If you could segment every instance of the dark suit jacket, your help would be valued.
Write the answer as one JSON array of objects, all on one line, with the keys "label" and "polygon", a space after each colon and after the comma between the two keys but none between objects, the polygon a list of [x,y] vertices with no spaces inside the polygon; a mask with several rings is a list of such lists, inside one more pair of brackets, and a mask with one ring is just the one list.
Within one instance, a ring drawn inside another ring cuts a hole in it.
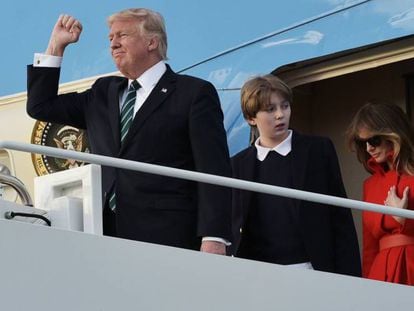
[{"label": "dark suit jacket", "polygon": [[[317,270],[361,276],[361,267],[358,243],[352,216],[349,209],[323,205],[306,201],[294,200],[298,212],[299,224],[305,247],[313,267]],[[301,190],[343,197],[346,195],[334,146],[329,139],[321,137],[302,135],[294,131],[292,138],[292,147],[291,156],[293,183],[293,188]],[[233,252],[237,255],[238,247],[243,236],[243,227],[249,214],[249,209],[253,207],[251,203],[252,193],[247,191],[233,190],[233,223],[234,245]],[[255,167],[257,151],[255,147],[251,146],[232,157],[233,177],[241,179],[255,181]]]},{"label": "dark suit jacket", "polygon": [[[127,79],[120,77],[106,77],[98,79],[91,88],[81,93],[70,93],[57,96],[60,69],[56,68],[43,68],[28,66],[28,94],[27,111],[30,116],[39,120],[69,125],[86,129],[92,153],[177,168],[227,176],[231,176],[231,170],[225,131],[223,125],[223,116],[216,91],[210,83],[200,79],[174,73],[169,67],[135,117],[123,144],[120,146],[119,109],[119,95],[127,86]],[[107,205],[108,193],[115,188],[117,200],[116,220],[117,228],[117,236],[136,240],[194,249],[199,248],[201,236],[210,236],[231,239],[231,189],[172,178],[107,167],[103,167],[102,184],[105,205]]]}]

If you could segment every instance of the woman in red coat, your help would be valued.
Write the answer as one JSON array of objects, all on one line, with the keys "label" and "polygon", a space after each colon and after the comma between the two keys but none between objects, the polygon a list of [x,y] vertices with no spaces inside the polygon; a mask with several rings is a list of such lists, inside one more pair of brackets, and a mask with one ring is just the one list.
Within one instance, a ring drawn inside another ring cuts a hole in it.
[{"label": "woman in red coat", "polygon": [[[406,114],[396,105],[370,103],[363,106],[356,114],[350,125],[348,132],[350,146],[356,153],[359,160],[372,175],[365,180],[363,190],[363,200],[368,202],[386,205],[391,208],[414,209],[414,133]],[[365,211],[363,215],[363,276],[372,279],[410,285],[414,285],[414,220],[400,217]]]}]

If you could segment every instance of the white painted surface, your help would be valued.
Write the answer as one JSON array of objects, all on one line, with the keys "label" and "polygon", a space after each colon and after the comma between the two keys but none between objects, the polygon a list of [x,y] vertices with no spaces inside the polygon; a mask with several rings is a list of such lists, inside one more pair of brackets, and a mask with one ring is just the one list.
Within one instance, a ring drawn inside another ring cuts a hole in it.
[{"label": "white painted surface", "polygon": [[[79,231],[84,232],[84,226],[83,201],[81,198],[64,196],[52,200],[51,204],[53,208],[48,211],[48,213],[52,222],[52,227],[62,229]],[[85,232],[93,233],[91,230]]]},{"label": "white painted surface", "polygon": [[[6,200],[0,199],[0,219],[6,219],[5,214],[11,212],[18,212],[22,213],[35,214],[43,216],[49,219],[49,216],[46,211],[33,208],[33,207],[23,205],[18,203],[12,202]],[[47,225],[45,221],[37,218],[20,216],[15,216],[12,221],[17,221],[35,224],[43,225]]]},{"label": "white painted surface", "polygon": [[282,266],[262,263],[131,241],[8,221],[0,219],[0,263],[2,267],[0,287],[1,309],[10,311],[19,310],[178,310],[281,310],[285,311],[294,310],[347,310],[373,310],[412,309],[414,288],[314,271],[288,268]]},{"label": "white painted surface", "polygon": [[[102,235],[102,207],[101,174],[100,166],[91,164],[35,178],[35,201],[34,205],[36,208],[43,209],[50,212],[51,217],[55,218],[58,227],[74,230],[82,228],[84,232]],[[76,220],[80,207],[82,210],[83,219]],[[52,226],[56,223],[52,220]],[[78,203],[81,199],[81,204]]]}]

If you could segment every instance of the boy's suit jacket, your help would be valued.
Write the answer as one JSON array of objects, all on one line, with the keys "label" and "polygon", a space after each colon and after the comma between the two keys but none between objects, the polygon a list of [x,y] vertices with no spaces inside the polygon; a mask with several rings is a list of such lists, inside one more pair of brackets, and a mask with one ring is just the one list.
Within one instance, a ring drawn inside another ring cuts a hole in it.
[{"label": "boy's suit jacket", "polygon": [[[28,66],[28,97],[27,110],[30,116],[39,120],[70,125],[87,130],[88,139],[92,153],[177,168],[227,176],[231,175],[231,170],[223,121],[223,116],[216,91],[211,84],[203,80],[174,73],[168,65],[166,71],[136,115],[122,146],[120,142],[119,115],[119,95],[127,86],[127,79],[122,77],[106,77],[98,79],[91,88],[81,93],[57,94],[60,69]],[[231,189],[155,175],[103,167],[102,184],[105,205],[107,205],[108,195],[115,188],[117,200],[116,220],[118,237],[195,249],[200,246],[200,236],[211,236],[231,240]]]},{"label": "boy's suit jacket", "polygon": [[[361,276],[361,268],[358,244],[351,211],[348,209],[324,205],[307,201],[294,200],[295,204],[298,209],[299,224],[305,247],[313,267],[317,270]],[[291,156],[293,183],[293,188],[295,189],[343,197],[346,196],[336,153],[332,142],[327,138],[303,135],[293,130]],[[233,232],[234,236],[233,251],[237,255],[237,250],[243,235],[243,228],[250,209],[255,207],[251,205],[252,193],[247,191],[239,190],[233,190]],[[241,179],[255,181],[256,156],[257,152],[255,147],[251,146],[232,157],[233,177]],[[277,168],[273,171],[277,174]],[[272,225],[270,219],[268,225]]]}]

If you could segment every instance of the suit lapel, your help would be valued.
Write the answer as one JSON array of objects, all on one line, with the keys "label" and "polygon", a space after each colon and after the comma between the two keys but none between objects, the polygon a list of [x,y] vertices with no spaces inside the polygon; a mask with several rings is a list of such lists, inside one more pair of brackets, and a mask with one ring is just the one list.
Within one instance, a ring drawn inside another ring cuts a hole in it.
[{"label": "suit lapel", "polygon": [[[305,181],[307,167],[308,163],[308,159],[310,143],[308,139],[304,139],[302,135],[294,131],[293,130],[292,139],[292,155],[291,161],[293,177],[292,175],[293,188],[301,190],[304,189],[304,185]],[[297,200],[293,200],[297,204],[301,201]]]},{"label": "suit lapel", "polygon": [[167,70],[156,85],[135,116],[127,135],[121,147],[121,152],[123,151],[130,141],[143,125],[149,116],[174,92],[175,88],[176,75],[167,64]]},{"label": "suit lapel", "polygon": [[[242,167],[239,167],[240,179],[250,181],[254,181],[255,176],[255,172],[257,153],[256,148],[251,147],[243,159],[240,160]],[[249,191],[241,191],[241,195],[242,209],[244,217],[242,218],[246,219],[248,213],[248,209],[252,198],[253,192]]]},{"label": "suit lapel", "polygon": [[120,115],[119,106],[119,97],[122,91],[126,88],[128,83],[128,79],[124,78],[119,79],[121,80],[117,80],[110,84],[108,92],[108,101],[109,121],[112,131],[115,146],[116,154],[120,148],[120,123],[119,119]]}]

